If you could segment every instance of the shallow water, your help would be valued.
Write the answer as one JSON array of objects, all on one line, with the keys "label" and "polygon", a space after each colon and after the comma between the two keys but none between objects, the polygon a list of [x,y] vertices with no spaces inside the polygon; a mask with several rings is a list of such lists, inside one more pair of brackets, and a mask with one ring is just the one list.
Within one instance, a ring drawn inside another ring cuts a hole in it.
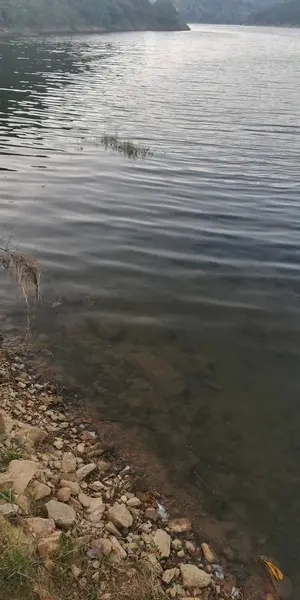
[{"label": "shallow water", "polygon": [[[299,378],[300,330],[299,293],[300,175],[299,171],[300,129],[300,39],[298,30],[195,25],[189,33],[132,33],[97,36],[54,37],[0,40],[0,127],[1,175],[0,182],[2,235],[39,260],[42,267],[44,302],[33,322],[34,329],[51,349],[59,374],[97,406],[100,415],[136,427],[166,463],[171,476],[200,499],[199,477],[222,503],[215,510],[251,526],[254,546],[274,554],[291,573],[298,574],[300,550],[298,523],[300,507]],[[117,133],[121,139],[132,139],[151,148],[153,157],[134,160],[104,150],[99,142],[103,133]],[[17,316],[21,309],[13,287],[3,279],[0,296],[5,311]]]}]

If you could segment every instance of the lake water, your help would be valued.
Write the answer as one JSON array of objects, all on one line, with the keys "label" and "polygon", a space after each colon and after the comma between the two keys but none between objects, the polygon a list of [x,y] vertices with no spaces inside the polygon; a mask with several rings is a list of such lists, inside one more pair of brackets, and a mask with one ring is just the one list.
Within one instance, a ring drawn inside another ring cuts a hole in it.
[{"label": "lake water", "polygon": [[[300,509],[300,175],[300,36],[298,30],[194,25],[191,32],[167,33],[138,32],[97,36],[41,37],[0,41],[0,174],[2,236],[41,262],[44,302],[33,322],[34,333],[50,348],[57,368],[85,398],[92,401],[102,417],[116,419],[129,428],[134,426],[163,460],[171,477],[203,503],[203,484],[208,493],[206,511],[213,497],[222,500],[219,519],[236,518],[240,527],[251,528],[253,548],[274,554],[293,577],[299,573],[300,547],[299,519]],[[135,160],[105,150],[99,142],[105,132],[149,146],[154,156]],[[21,310],[14,288],[4,278],[1,284],[2,311],[16,316]]]}]

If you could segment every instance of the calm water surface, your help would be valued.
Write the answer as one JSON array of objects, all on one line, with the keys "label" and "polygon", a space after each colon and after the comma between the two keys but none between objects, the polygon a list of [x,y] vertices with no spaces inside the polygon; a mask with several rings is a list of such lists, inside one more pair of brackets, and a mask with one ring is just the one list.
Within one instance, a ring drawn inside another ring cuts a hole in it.
[{"label": "calm water surface", "polygon": [[[299,379],[300,355],[300,170],[300,39],[299,30],[210,26],[195,26],[190,33],[132,33],[107,35],[0,40],[0,173],[2,235],[15,241],[25,253],[35,256],[42,266],[44,301],[33,326],[51,349],[56,364],[70,381],[97,405],[100,414],[137,428],[166,462],[171,476],[190,489],[196,501],[201,495],[197,473],[224,503],[221,519],[235,514],[241,523],[252,525],[254,549],[260,539],[264,551],[272,552],[294,576],[298,574],[300,554],[300,383]],[[153,157],[136,161],[105,151],[98,142],[104,131],[151,146]],[[5,311],[18,314],[19,303],[12,287],[3,279],[0,298]]]}]

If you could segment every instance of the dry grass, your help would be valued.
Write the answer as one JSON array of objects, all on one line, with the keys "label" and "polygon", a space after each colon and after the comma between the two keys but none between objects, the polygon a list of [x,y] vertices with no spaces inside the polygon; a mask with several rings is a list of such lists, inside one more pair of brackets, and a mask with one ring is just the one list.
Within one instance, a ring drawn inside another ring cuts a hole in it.
[{"label": "dry grass", "polygon": [[100,140],[101,145],[105,148],[123,154],[129,158],[139,158],[137,157],[145,158],[148,156],[152,156],[152,153],[149,148],[131,141],[125,140],[123,141],[119,139],[117,135],[104,134]]},{"label": "dry grass", "polygon": [[32,291],[33,291],[36,302],[39,302],[41,298],[40,285],[40,269],[36,261],[20,254],[14,253],[7,247],[0,247],[0,264],[6,271],[15,275],[22,295],[26,302],[28,304],[28,299]]},{"label": "dry grass", "polygon": [[166,600],[167,597],[161,587],[159,577],[155,567],[145,560],[134,561],[124,564],[120,562],[115,562],[110,558],[105,561],[105,580],[108,585],[108,590],[111,594],[111,600]]}]

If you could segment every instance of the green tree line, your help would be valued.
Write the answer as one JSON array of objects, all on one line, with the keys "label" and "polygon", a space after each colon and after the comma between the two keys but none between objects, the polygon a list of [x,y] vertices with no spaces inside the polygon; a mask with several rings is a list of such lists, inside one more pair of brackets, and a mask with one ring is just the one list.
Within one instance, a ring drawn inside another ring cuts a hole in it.
[{"label": "green tree line", "polygon": [[109,31],[113,30],[158,29],[176,30],[185,28],[171,0],[156,0],[153,5],[147,0],[0,0],[0,28],[22,29],[27,28],[39,31],[85,30],[85,28],[95,28]]}]

